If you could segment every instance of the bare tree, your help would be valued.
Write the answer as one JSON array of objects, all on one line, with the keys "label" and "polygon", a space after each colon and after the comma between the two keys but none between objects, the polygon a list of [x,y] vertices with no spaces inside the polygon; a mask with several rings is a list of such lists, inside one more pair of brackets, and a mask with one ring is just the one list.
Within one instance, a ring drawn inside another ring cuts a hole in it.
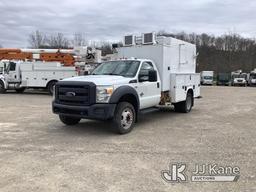
[{"label": "bare tree", "polygon": [[84,46],[88,45],[88,43],[85,39],[85,36],[83,34],[79,33],[75,33],[74,36],[73,42],[73,46]]},{"label": "bare tree", "polygon": [[46,42],[46,36],[41,32],[37,30],[37,31],[34,32],[30,34],[28,40],[31,48],[41,48],[45,46]]},{"label": "bare tree", "polygon": [[57,33],[56,35],[51,35],[49,39],[48,37],[48,42],[49,48],[55,48],[59,49],[60,48],[69,48],[69,44],[70,44],[68,39],[61,33]]}]

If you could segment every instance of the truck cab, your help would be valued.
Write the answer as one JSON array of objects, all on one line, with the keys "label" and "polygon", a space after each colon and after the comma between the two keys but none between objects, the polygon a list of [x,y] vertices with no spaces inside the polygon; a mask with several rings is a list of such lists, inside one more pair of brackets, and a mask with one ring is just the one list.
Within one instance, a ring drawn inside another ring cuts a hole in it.
[{"label": "truck cab", "polygon": [[[194,98],[200,95],[200,74],[186,72],[184,73],[174,73],[171,69],[172,62],[167,58],[173,54],[173,58],[178,56],[179,45],[176,46],[175,52],[173,52],[173,47],[165,50],[163,44],[151,46],[147,45],[143,46],[126,47],[120,48],[119,53],[124,59],[104,62],[95,69],[90,75],[64,79],[56,84],[52,109],[54,113],[59,115],[60,120],[67,125],[75,125],[82,119],[112,120],[112,126],[118,134],[124,134],[130,132],[133,128],[138,119],[138,114],[142,111],[158,107],[164,107],[174,105],[175,111],[186,113],[190,112],[194,104]],[[196,66],[194,62],[195,61],[193,55],[195,50],[191,48],[191,58],[188,53],[189,63],[180,63],[180,68]],[[162,52],[159,56],[157,53],[155,59],[149,58],[139,59],[140,53],[149,55],[156,49]],[[131,54],[138,58],[128,56]],[[161,57],[165,58],[164,61]]]},{"label": "truck cab", "polygon": [[19,83],[21,82],[21,74],[19,68],[19,64],[21,64],[17,61],[2,61],[2,69],[0,73],[0,93],[4,93],[8,88],[13,87],[18,93],[22,88],[19,87]]}]

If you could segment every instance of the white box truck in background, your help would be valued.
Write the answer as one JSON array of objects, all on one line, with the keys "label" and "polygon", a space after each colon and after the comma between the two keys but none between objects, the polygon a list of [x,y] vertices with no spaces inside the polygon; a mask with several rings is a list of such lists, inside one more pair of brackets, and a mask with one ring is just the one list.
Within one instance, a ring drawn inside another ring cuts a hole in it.
[{"label": "white box truck in background", "polygon": [[186,113],[190,112],[194,104],[194,98],[200,97],[200,74],[196,74],[196,46],[186,42],[169,37],[156,37],[154,33],[143,34],[141,38],[133,36],[126,36],[124,42],[124,47],[117,48],[119,60],[104,62],[95,69],[91,75],[71,78],[60,81],[56,84],[54,99],[52,106],[53,112],[59,115],[60,120],[65,124],[70,125],[75,125],[82,119],[87,119],[112,120],[113,126],[118,133],[123,134],[130,132],[138,118],[139,112],[153,108],[174,105],[175,111]]},{"label": "white box truck in background", "polygon": [[54,85],[60,80],[65,78],[78,76],[75,67],[66,67],[62,66],[60,62],[34,62],[12,61],[4,61],[1,68],[2,72],[0,72],[0,93],[3,93],[11,89],[15,90],[20,93],[24,91],[27,88],[47,88],[50,94],[52,94]]},{"label": "white box truck in background", "polygon": [[214,71],[202,71],[201,74],[201,85],[213,85],[213,83]]}]

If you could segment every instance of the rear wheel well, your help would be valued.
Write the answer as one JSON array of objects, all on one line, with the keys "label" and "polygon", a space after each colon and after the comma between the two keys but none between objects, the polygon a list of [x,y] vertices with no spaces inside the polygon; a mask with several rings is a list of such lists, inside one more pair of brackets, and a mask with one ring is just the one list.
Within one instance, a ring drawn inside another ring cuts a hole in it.
[{"label": "rear wheel well", "polygon": [[50,83],[54,82],[58,82],[58,80],[51,80],[47,83],[46,88],[49,88],[47,87],[51,84]]},{"label": "rear wheel well", "polygon": [[52,89],[54,89],[54,85],[59,81],[56,80],[52,80],[48,82],[46,88],[47,88],[49,93],[52,95],[54,90]]}]

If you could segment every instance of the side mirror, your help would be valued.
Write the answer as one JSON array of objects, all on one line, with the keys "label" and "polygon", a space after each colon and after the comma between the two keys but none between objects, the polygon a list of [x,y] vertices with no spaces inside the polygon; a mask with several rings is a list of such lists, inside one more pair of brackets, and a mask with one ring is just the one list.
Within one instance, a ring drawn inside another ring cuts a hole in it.
[{"label": "side mirror", "polygon": [[148,75],[141,74],[140,73],[138,77],[139,81],[139,82],[143,82],[148,81]]},{"label": "side mirror", "polygon": [[150,70],[149,73],[149,82],[156,82],[157,80],[157,71],[155,70]]}]

